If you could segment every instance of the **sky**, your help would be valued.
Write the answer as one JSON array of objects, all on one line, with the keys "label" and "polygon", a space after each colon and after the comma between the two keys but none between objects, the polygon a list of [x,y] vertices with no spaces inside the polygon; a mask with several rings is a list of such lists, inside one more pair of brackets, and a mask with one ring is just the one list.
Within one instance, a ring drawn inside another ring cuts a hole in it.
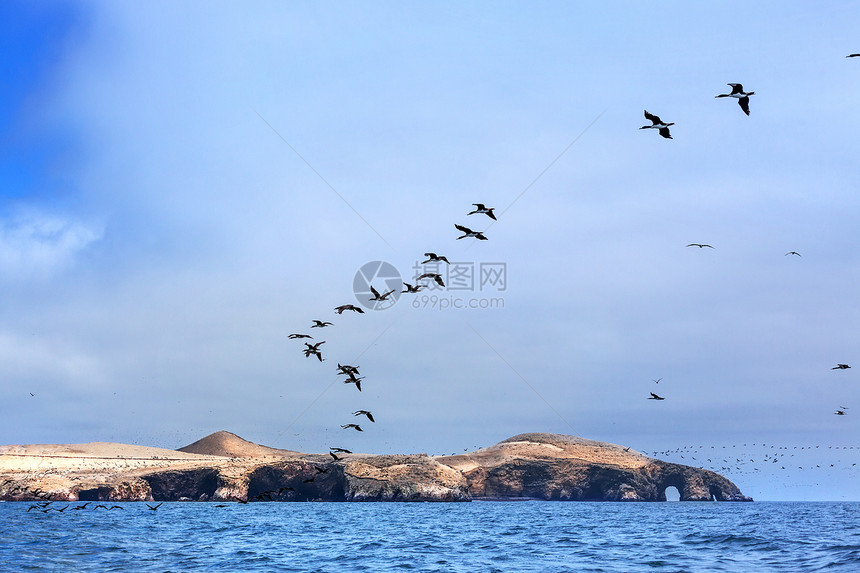
[{"label": "sky", "polygon": [[[317,453],[334,446],[372,453],[449,453],[485,447],[522,432],[564,433],[623,445],[671,461],[720,471],[756,500],[860,500],[860,283],[858,161],[860,63],[857,4],[840,2],[687,3],[453,2],[43,2],[0,5],[0,385],[0,443],[112,442],[178,448],[221,429],[269,446]],[[336,315],[338,304],[368,304],[365,287],[416,281],[426,251],[445,255],[447,288],[400,295],[393,305]],[[733,99],[716,99],[734,81],[754,92],[747,118]],[[671,140],[645,129],[644,109],[673,123]],[[326,360],[305,356],[291,333],[312,334]],[[361,366],[362,392],[335,373],[338,362]],[[341,429],[359,408],[372,411],[377,423],[360,422],[365,432]],[[488,240],[460,239],[454,223],[485,231]],[[475,202],[494,207],[497,221],[470,212]],[[733,449],[735,457],[691,454]],[[315,318],[335,323],[326,329],[309,328]]]}]

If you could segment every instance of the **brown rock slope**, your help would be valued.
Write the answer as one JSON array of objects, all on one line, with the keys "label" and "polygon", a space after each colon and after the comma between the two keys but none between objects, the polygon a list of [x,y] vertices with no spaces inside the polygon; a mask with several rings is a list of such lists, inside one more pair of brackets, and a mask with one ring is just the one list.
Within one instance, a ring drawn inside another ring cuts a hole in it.
[{"label": "brown rock slope", "polygon": [[467,479],[469,491],[473,499],[490,498],[502,499],[517,498],[530,498],[546,500],[609,501],[666,501],[665,489],[671,485],[677,488],[683,501],[751,501],[729,480],[708,470],[659,461],[618,445],[558,434],[528,433],[515,436],[490,447],[467,454],[437,458],[440,462],[460,471]]},{"label": "brown rock slope", "polygon": [[677,486],[683,500],[749,501],[733,483],[710,471],[655,460],[620,446],[556,434],[523,434],[469,454],[454,456],[346,454],[336,461],[326,454],[307,454],[257,445],[228,432],[217,432],[177,451],[120,444],[99,443],[62,445],[0,446],[0,500],[98,500],[347,501],[467,501],[474,498],[531,498],[551,500],[604,500],[665,501],[665,487]]}]

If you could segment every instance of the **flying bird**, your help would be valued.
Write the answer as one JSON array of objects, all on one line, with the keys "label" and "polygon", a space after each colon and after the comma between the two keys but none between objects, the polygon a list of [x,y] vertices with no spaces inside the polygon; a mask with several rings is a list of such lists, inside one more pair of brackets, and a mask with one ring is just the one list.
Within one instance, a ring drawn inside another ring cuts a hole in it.
[{"label": "flying bird", "polygon": [[322,328],[324,327],[333,325],[333,323],[331,322],[326,321],[322,321],[314,319],[313,321],[314,323],[311,327],[311,328],[318,327]]},{"label": "flying bird", "polygon": [[714,247],[708,244],[691,243],[687,245],[687,247],[691,247],[693,246],[701,248],[705,248],[705,247],[709,248],[714,249]]},{"label": "flying bird", "polygon": [[416,281],[421,280],[425,278],[430,278],[434,280],[438,285],[444,288],[445,285],[442,279],[441,274],[433,273],[424,273],[416,278]]},{"label": "flying bird", "polygon": [[147,504],[146,504],[149,509],[153,511],[157,510],[163,503],[163,502],[154,506]]},{"label": "flying bird", "polygon": [[420,264],[425,264],[429,262],[443,262],[450,264],[449,260],[444,256],[439,256],[435,253],[423,253],[428,258]]},{"label": "flying bird", "polygon": [[342,365],[338,362],[337,368],[339,374],[349,375],[350,373],[359,374],[358,367],[350,365]]},{"label": "flying bird", "polygon": [[493,215],[494,208],[487,208],[482,204],[472,204],[477,208],[466,215],[479,214],[485,214],[494,220],[497,220],[494,214]]},{"label": "flying bird", "polygon": [[358,416],[363,415],[367,417],[369,421],[375,423],[375,421],[370,411],[363,410],[359,410],[355,412],[353,412],[353,415]]},{"label": "flying bird", "polygon": [[464,234],[457,238],[458,240],[464,238],[470,237],[475,238],[479,240],[488,240],[483,234],[482,232],[472,230],[467,227],[461,225],[455,224],[454,227]]},{"label": "flying bird", "polygon": [[833,369],[848,369],[852,367],[846,364],[836,364],[838,365],[832,368]]},{"label": "flying bird", "polygon": [[336,455],[332,452],[329,452],[329,454],[333,459],[335,461],[339,461],[341,458]]},{"label": "flying bird", "polygon": [[387,297],[394,293],[395,289],[388,291],[383,294],[381,294],[372,286],[369,287],[373,295],[369,300],[372,301],[383,301],[387,299]]},{"label": "flying bird", "polygon": [[320,361],[324,361],[323,360],[319,347],[322,344],[326,341],[321,341],[312,345],[309,343],[305,343],[306,347],[303,352],[304,352],[306,357],[310,357],[313,353]]},{"label": "flying bird", "polygon": [[662,377],[657,379],[652,379],[653,382],[658,383],[663,379]]},{"label": "flying bird", "polygon": [[359,425],[357,424],[351,423],[349,424],[342,425],[340,426],[344,429],[350,429],[350,428],[354,429],[359,432],[363,431]]},{"label": "flying bird", "polygon": [[402,291],[401,290],[401,294],[410,293],[418,293],[421,288],[425,288],[425,285],[420,285],[413,286],[409,283],[403,282],[403,284],[406,288],[406,290]]},{"label": "flying bird", "polygon": [[843,410],[845,409],[839,409],[833,414],[845,416],[844,415],[847,413]]},{"label": "flying bird", "polygon": [[787,252],[784,256],[793,255],[795,255],[799,257],[801,256],[800,253],[799,253],[795,251],[789,251],[791,252]]},{"label": "flying bird", "polygon": [[658,395],[652,392],[650,392],[651,396],[647,399],[660,400],[665,400],[665,398]]},{"label": "flying bird", "polygon": [[749,104],[749,96],[754,95],[756,92],[744,92],[742,84],[738,83],[730,83],[726,85],[732,86],[732,91],[728,94],[721,94],[714,97],[718,98],[731,97],[737,99],[740,106],[744,113],[748,116],[750,115]]},{"label": "flying bird", "polygon": [[351,451],[346,449],[335,447],[329,447],[332,452],[349,454],[354,453]]},{"label": "flying bird", "polygon": [[665,138],[672,139],[669,129],[674,123],[664,123],[658,116],[651,114],[645,110],[644,115],[646,119],[652,122],[652,125],[641,126],[640,129],[657,129],[660,135]]},{"label": "flying bird", "polygon": [[293,333],[288,336],[289,339],[298,339],[307,338],[312,339],[313,337],[307,334],[303,334]]},{"label": "flying bird", "polygon": [[363,377],[358,378],[354,377],[356,376],[350,375],[350,377],[345,380],[344,381],[345,384],[355,384],[359,392],[361,391],[361,384],[360,382],[365,378]]},{"label": "flying bird", "polygon": [[856,53],[854,53],[846,56],[846,58],[860,57],[860,54]]},{"label": "flying bird", "polygon": [[345,311],[348,310],[363,314],[365,312],[361,308],[351,304],[346,304],[334,308],[335,312],[340,315]]}]

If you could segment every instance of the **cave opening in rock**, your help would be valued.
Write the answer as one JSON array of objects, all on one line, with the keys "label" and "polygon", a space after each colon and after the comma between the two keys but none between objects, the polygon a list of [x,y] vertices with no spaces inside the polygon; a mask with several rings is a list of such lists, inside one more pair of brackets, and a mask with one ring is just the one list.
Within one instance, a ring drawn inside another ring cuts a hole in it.
[{"label": "cave opening in rock", "polygon": [[665,495],[666,501],[680,501],[680,493],[678,489],[674,486],[668,486],[665,490]]}]

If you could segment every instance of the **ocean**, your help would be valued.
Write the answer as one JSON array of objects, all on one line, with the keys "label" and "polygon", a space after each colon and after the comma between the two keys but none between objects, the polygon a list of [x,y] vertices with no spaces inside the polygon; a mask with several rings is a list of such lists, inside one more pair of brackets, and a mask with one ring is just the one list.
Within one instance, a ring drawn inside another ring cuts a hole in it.
[{"label": "ocean", "polygon": [[[227,503],[164,503],[154,511],[141,502],[107,503],[124,509],[73,509],[82,503],[71,503],[64,512],[28,510],[30,502],[0,502],[0,571],[126,572],[139,571],[320,572],[557,572],[582,571],[659,572],[860,571],[860,502],[628,503],[523,501],[454,503]],[[68,504],[55,502],[50,507],[61,508]]]}]

